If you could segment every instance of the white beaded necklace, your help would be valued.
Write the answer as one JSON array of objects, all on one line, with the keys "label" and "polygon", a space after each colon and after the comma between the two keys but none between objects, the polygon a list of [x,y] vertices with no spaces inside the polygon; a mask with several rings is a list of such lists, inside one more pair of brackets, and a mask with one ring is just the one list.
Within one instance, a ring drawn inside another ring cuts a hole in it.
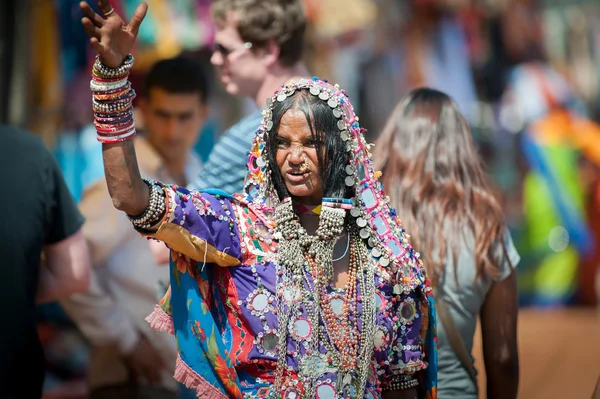
[{"label": "white beaded necklace", "polygon": [[346,248],[344,252],[341,256],[337,258],[332,260],[332,262],[334,262],[338,261],[342,259],[347,255],[350,245],[350,234],[348,233],[346,234],[347,238],[347,241]]}]

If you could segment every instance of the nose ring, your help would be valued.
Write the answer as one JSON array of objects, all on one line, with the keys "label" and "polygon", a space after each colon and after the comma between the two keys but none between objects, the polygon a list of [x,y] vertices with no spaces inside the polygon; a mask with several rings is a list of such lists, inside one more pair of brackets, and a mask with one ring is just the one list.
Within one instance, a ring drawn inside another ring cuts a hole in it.
[{"label": "nose ring", "polygon": [[302,173],[306,172],[308,169],[308,160],[305,154],[303,154],[302,157],[303,161],[299,168],[299,171]]}]

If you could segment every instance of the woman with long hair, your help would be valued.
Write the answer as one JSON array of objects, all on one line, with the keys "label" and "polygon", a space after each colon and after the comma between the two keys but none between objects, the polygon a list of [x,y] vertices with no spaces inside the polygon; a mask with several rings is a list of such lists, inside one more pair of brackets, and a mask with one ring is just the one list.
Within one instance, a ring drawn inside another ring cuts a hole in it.
[{"label": "woman with long hair", "polygon": [[373,155],[376,169],[383,171],[382,182],[415,247],[422,255],[425,267],[432,281],[438,316],[438,341],[439,349],[438,398],[477,398],[476,374],[471,354],[477,318],[481,320],[484,358],[487,377],[487,398],[516,398],[518,387],[517,317],[518,311],[516,266],[520,259],[505,225],[502,209],[494,196],[467,122],[452,99],[438,91],[426,88],[412,90],[395,109],[376,143]]}]

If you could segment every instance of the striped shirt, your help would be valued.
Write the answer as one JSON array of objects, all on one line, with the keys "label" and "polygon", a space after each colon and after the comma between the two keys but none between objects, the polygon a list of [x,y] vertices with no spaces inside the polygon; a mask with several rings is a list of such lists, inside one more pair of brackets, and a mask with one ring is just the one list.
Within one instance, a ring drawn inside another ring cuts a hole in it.
[{"label": "striped shirt", "polygon": [[256,132],[262,120],[262,109],[245,117],[223,134],[216,144],[204,166],[203,173],[192,185],[193,188],[200,189],[218,189],[230,194],[243,192],[245,173],[246,175],[248,154]]}]

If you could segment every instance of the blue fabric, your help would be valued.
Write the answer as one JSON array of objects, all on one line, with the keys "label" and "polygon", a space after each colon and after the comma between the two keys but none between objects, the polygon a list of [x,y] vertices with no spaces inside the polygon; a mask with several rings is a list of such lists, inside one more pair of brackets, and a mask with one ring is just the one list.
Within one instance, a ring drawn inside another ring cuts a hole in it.
[{"label": "blue fabric", "polygon": [[435,300],[433,296],[427,297],[428,305],[429,324],[424,344],[425,349],[427,354],[427,358],[429,365],[421,380],[422,386],[426,392],[430,395],[433,393],[433,396],[427,396],[426,394],[426,399],[433,397],[437,394],[438,378],[438,352],[437,333],[436,329],[437,325],[437,317],[435,309]]},{"label": "blue fabric", "polygon": [[235,199],[234,196],[223,191],[218,189],[207,189],[199,191],[201,192],[213,195],[214,196],[220,196],[233,200]]},{"label": "blue fabric", "polygon": [[178,384],[178,398],[181,399],[197,399],[197,395],[196,394],[193,390],[186,388],[182,383]]},{"label": "blue fabric", "polygon": [[59,15],[60,23],[59,23],[61,47],[61,61],[64,80],[68,85],[79,70],[87,66],[88,60],[88,37],[80,21],[80,17],[74,19],[74,15],[78,16],[82,13],[79,8],[79,0],[58,0],[57,5],[57,11]]},{"label": "blue fabric", "polygon": [[93,125],[89,125],[79,132],[66,132],[60,135],[54,150],[54,155],[68,187],[76,202],[80,202],[84,189],[88,186],[99,179],[103,178],[104,173],[101,144],[97,141],[95,129]]},{"label": "blue fabric", "polygon": [[[209,308],[208,300],[203,293],[195,277],[189,273],[178,273],[178,276],[171,279],[171,300],[175,333],[182,360],[203,378],[207,382],[220,391],[224,396],[233,397],[241,397],[233,394],[239,391],[240,383],[236,376],[234,366],[230,356],[232,340],[223,339],[231,328],[227,323],[219,323],[219,320],[226,320],[226,316],[222,302],[218,301],[212,303],[221,305]],[[200,268],[196,262],[194,266],[197,279],[204,281],[209,281],[209,272],[215,265]],[[171,267],[172,273],[176,273],[177,267],[171,259]],[[226,328],[222,333],[220,328],[223,324]],[[213,292],[212,295],[219,296],[218,292]],[[214,290],[218,289],[216,285],[212,285]]]},{"label": "blue fabric", "polygon": [[210,119],[206,121],[203,127],[196,143],[193,149],[200,158],[203,164],[207,162],[215,144],[215,138],[216,124],[214,120]]}]

